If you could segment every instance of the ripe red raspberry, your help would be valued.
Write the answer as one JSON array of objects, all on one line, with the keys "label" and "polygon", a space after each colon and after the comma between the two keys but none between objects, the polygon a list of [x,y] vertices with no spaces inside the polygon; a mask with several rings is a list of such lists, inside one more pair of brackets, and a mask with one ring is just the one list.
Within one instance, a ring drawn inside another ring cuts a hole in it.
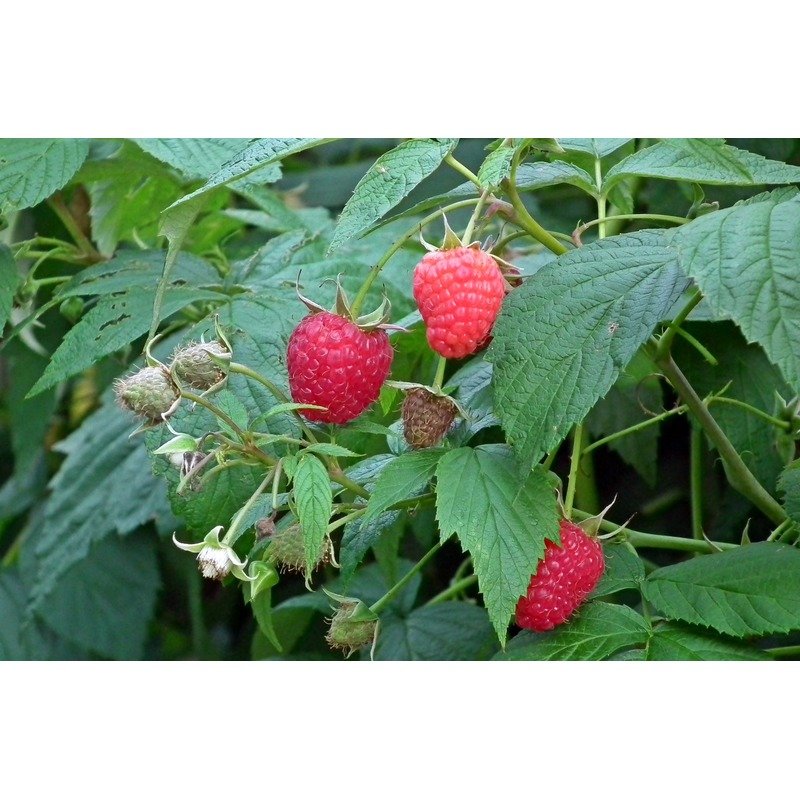
[{"label": "ripe red raspberry", "polygon": [[291,334],[288,345],[287,360],[291,395],[295,402],[324,406],[326,411],[306,410],[300,411],[308,420],[344,424],[358,416],[378,398],[381,388],[389,373],[393,357],[393,350],[385,330],[379,329],[364,331],[351,321],[331,312],[319,312],[305,317]]},{"label": "ripe red raspberry", "polygon": [[489,333],[499,313],[505,293],[505,282],[499,266],[488,253],[473,247],[459,247],[428,253],[415,268],[413,283],[413,293],[423,319],[427,327],[427,339],[432,349],[446,358],[461,358],[474,352]]},{"label": "ripe red raspberry", "polygon": [[605,567],[603,551],[600,543],[597,539],[586,534],[582,528],[566,520],[562,520],[560,527],[561,547],[548,540],[544,556],[530,582],[526,595],[519,600],[516,609],[516,622],[520,627],[539,632],[547,631],[565,622],[584,601],[600,580]]}]

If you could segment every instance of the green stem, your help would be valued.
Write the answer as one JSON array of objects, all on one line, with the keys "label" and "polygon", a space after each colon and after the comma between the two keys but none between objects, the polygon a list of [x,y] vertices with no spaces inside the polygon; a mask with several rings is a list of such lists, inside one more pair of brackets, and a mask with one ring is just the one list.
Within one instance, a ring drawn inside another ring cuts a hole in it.
[{"label": "green stem", "polygon": [[660,414],[603,438],[599,439],[587,446],[584,450],[584,454],[618,439],[629,435],[659,423],[668,418],[675,415],[684,413],[687,409],[687,405],[681,405]]},{"label": "green stem", "polygon": [[478,201],[462,236],[462,241],[464,245],[469,245],[476,224],[486,200],[490,193],[488,189],[483,191]]},{"label": "green stem", "polygon": [[795,645],[793,646],[788,646],[769,648],[765,651],[778,658],[785,657],[800,656],[800,645]]},{"label": "green stem", "polygon": [[565,516],[569,519],[573,508],[576,488],[577,484],[577,476],[581,458],[583,427],[582,425],[576,425],[573,432],[573,442],[568,480],[564,505]]},{"label": "green stem", "polygon": [[511,179],[505,179],[503,183],[503,188],[510,201],[515,212],[514,221],[536,240],[558,255],[568,252],[568,248],[536,222],[525,207],[514,184]]},{"label": "green stem", "polygon": [[339,528],[342,527],[351,521],[361,516],[366,512],[366,507],[360,508],[336,520],[327,527],[327,534],[331,534]]},{"label": "green stem", "polygon": [[693,539],[704,540],[703,523],[703,509],[702,505],[703,489],[702,461],[703,453],[703,430],[699,427],[692,424],[690,435],[690,490],[692,527]]},{"label": "green stem", "polygon": [[[229,372],[239,374],[254,380],[262,385],[280,402],[290,402],[290,398],[275,384],[259,373],[245,365],[232,361],[229,365]],[[313,432],[299,414],[294,414],[307,439],[314,444],[318,442]]]},{"label": "green stem", "polygon": [[713,396],[705,400],[706,405],[710,405],[716,403],[725,403],[742,409],[764,420],[774,426],[786,431],[791,430],[791,423],[785,420],[781,420],[741,400],[719,396]]},{"label": "green stem", "polygon": [[[781,523],[787,516],[781,505],[768,493],[751,472],[696,392],[670,355],[656,360],[659,368],[703,428],[720,455],[730,485],[747,498],[775,524]],[[655,354],[651,352],[651,357],[655,360]]]},{"label": "green stem", "polygon": [[597,201],[598,215],[598,234],[599,238],[605,238],[606,234],[606,207],[607,201],[605,193],[602,190],[602,175],[601,162],[600,158],[595,158],[594,167],[595,165],[595,180],[598,191]]},{"label": "green stem", "polygon": [[106,259],[99,253],[91,242],[81,230],[70,211],[67,207],[60,192],[58,192],[48,199],[47,203],[56,214],[64,226],[70,234],[84,255],[96,261],[102,261]]},{"label": "green stem", "polygon": [[241,535],[238,531],[242,521],[258,499],[271,483],[274,475],[274,469],[270,469],[266,474],[264,478],[255,491],[247,501],[234,516],[228,530],[223,538],[222,543],[232,545]]},{"label": "green stem", "polygon": [[793,527],[794,523],[791,519],[786,519],[773,530],[767,538],[767,541],[773,541],[781,538],[785,532]]},{"label": "green stem", "polygon": [[456,159],[452,154],[448,154],[444,159],[445,163],[457,172],[466,178],[481,190],[483,188],[477,176],[463,164]]},{"label": "green stem", "polygon": [[[677,224],[684,224],[691,221],[687,218],[669,215],[657,214],[636,213],[634,214],[618,214],[601,216],[594,220],[582,224],[576,228],[573,234],[573,241],[576,237],[579,239],[585,231],[594,226],[600,226],[600,231],[608,230],[604,223],[614,221],[645,220],[669,222]],[[598,198],[598,207],[603,200],[603,207],[605,210],[605,197]],[[601,234],[601,238],[605,238]]]},{"label": "green stem", "polygon": [[685,305],[669,324],[667,329],[660,338],[653,359],[656,361],[668,357],[671,351],[671,346],[678,329],[687,318],[691,312],[701,301],[703,296],[699,289],[694,292]]},{"label": "green stem", "polygon": [[351,315],[356,318],[371,287],[383,268],[393,255],[403,247],[405,243],[426,225],[450,211],[479,203],[479,198],[471,198],[450,204],[427,216],[417,223],[399,238],[370,271],[351,305]]},{"label": "green stem", "polygon": [[202,590],[202,579],[198,570],[194,568],[187,570],[187,591],[191,633],[192,649],[197,660],[205,658],[208,638],[203,615]]},{"label": "green stem", "polygon": [[701,354],[705,361],[712,366],[717,366],[719,362],[707,348],[695,337],[679,326],[676,330],[676,333],[684,339]]},{"label": "green stem", "polygon": [[367,499],[370,497],[369,493],[361,486],[347,477],[341,469],[331,469],[329,472],[331,479],[338,483],[345,488],[348,489],[358,496]]},{"label": "green stem", "polygon": [[473,574],[462,579],[456,581],[447,588],[429,600],[423,605],[428,606],[442,602],[458,595],[466,589],[475,584],[478,580],[478,576]]},{"label": "green stem", "polygon": [[387,606],[403,589],[416,573],[418,573],[427,562],[431,560],[442,546],[442,542],[440,540],[381,598],[369,608],[376,614],[379,614],[381,610]]},{"label": "green stem", "polygon": [[447,363],[447,359],[443,356],[440,355],[437,363],[437,367],[432,388],[437,392],[441,390]]},{"label": "green stem", "polygon": [[182,397],[187,400],[203,407],[209,411],[226,424],[244,441],[246,437],[245,432],[224,412],[203,397],[185,389],[181,389],[180,392]]},{"label": "green stem", "polygon": [[[635,530],[624,526],[620,526],[608,520],[601,520],[599,524],[600,529],[609,533],[619,531],[626,541],[637,548],[641,547],[648,548],[703,553],[712,553],[722,550],[736,549],[740,545],[723,542],[711,542],[705,539],[699,540],[667,535],[652,534]],[[573,508],[572,517],[579,520],[584,520],[594,516],[587,512]]]}]

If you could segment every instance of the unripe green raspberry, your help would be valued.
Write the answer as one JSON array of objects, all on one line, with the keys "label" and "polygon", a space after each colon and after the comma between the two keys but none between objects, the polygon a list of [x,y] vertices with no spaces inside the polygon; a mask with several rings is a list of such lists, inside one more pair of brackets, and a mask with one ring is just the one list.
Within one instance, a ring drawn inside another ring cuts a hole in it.
[{"label": "unripe green raspberry", "polygon": [[217,341],[207,343],[191,344],[177,350],[174,354],[170,369],[175,378],[183,385],[202,390],[208,389],[220,382],[227,374],[227,367],[220,362],[230,362],[230,352],[224,345]]},{"label": "unripe green raspberry", "polygon": [[343,602],[332,619],[326,640],[330,648],[344,650],[347,656],[364,646],[373,643],[376,631],[377,620],[353,620],[353,615],[360,603],[351,601]]},{"label": "unripe green raspberry", "polygon": [[[281,531],[277,531],[270,535],[270,543],[267,555],[277,565],[281,572],[296,572],[305,575],[306,571],[306,559],[302,530],[299,523],[294,523]],[[314,570],[322,564],[330,562],[331,550],[331,542],[326,538],[314,564]]]},{"label": "unripe green raspberry", "polygon": [[115,385],[116,396],[121,406],[127,410],[155,422],[162,422],[162,416],[171,413],[176,405],[179,398],[178,391],[166,370],[161,367],[146,367],[131,375],[117,381]]}]

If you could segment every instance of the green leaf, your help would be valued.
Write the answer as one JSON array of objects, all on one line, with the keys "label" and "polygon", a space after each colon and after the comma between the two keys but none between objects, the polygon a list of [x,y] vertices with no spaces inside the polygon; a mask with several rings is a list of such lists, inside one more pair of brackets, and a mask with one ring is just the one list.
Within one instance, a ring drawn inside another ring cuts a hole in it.
[{"label": "green leaf", "polygon": [[494,404],[509,439],[526,465],[536,462],[562,440],[608,390],[681,293],[687,281],[678,266],[675,250],[667,245],[663,234],[649,230],[596,241],[544,265],[536,274],[508,296],[493,330],[494,340],[485,358],[494,363]]},{"label": "green leaf", "polygon": [[354,573],[356,569],[369,549],[378,542],[383,533],[394,525],[401,516],[401,510],[392,510],[379,514],[376,518],[366,521],[361,517],[353,520],[345,525],[340,547],[339,558],[341,565],[341,574],[343,579],[346,583]]},{"label": "green leaf", "polygon": [[11,252],[4,244],[0,243],[0,335],[11,314],[15,294],[20,281],[20,275]]},{"label": "green leaf", "polygon": [[667,139],[629,156],[610,169],[605,178],[606,189],[623,177],[633,175],[656,178],[689,181],[705,184],[746,186],[772,184],[787,184],[800,182],[800,167],[769,160],[761,156],[726,145],[722,139]]},{"label": "green leaf", "polygon": [[[793,395],[777,367],[770,363],[761,347],[747,343],[739,330],[730,322],[697,322],[681,326],[706,346],[719,362],[717,366],[709,365],[696,349],[683,340],[677,340],[673,346],[676,361],[701,398],[725,390],[723,397],[742,401],[768,414],[773,414],[775,407],[775,391],[786,397]],[[777,444],[782,432],[769,422],[742,408],[722,402],[710,402],[708,406],[710,412],[754,475],[770,492],[775,487],[778,476],[785,463],[779,454]]]},{"label": "green leaf", "polygon": [[770,542],[761,542],[721,553],[698,557],[679,564],[659,569],[649,575],[643,586],[644,597],[667,617],[713,628],[721,633],[742,637],[786,632],[800,628],[800,551],[787,545]]},{"label": "green leaf", "polygon": [[253,140],[247,147],[224,164],[210,176],[203,186],[175,202],[170,209],[189,203],[215,189],[251,175],[256,172],[289,156],[320,145],[333,140],[329,139],[297,138],[282,138],[274,139],[265,138]]},{"label": "green leaf", "polygon": [[558,142],[564,150],[575,152],[580,152],[588,154],[597,158],[602,158],[614,152],[632,140],[620,138],[591,138],[587,139],[575,138],[558,138]]},{"label": "green leaf", "polygon": [[326,466],[317,458],[310,455],[301,455],[293,479],[294,500],[297,508],[297,514],[302,530],[304,547],[308,574],[312,571],[322,552],[332,511],[332,489]]},{"label": "green leaf", "polygon": [[650,635],[650,626],[642,616],[627,606],[609,604],[602,602],[590,602],[583,606],[575,617],[566,624],[546,633],[522,632],[510,642],[507,651],[494,657],[500,660],[605,660],[622,649],[645,643]]},{"label": "green leaf", "polygon": [[361,455],[339,445],[331,443],[316,443],[308,446],[305,450],[307,452],[336,457],[346,458],[361,457]]},{"label": "green leaf", "polygon": [[546,538],[558,543],[559,512],[550,475],[539,468],[522,475],[510,451],[503,446],[483,446],[475,449],[459,448],[443,455],[437,467],[437,517],[443,542],[455,532],[464,550],[472,555],[474,567],[490,618],[502,644],[505,640],[508,623],[518,599],[525,593],[531,577],[544,553]]},{"label": "green leaf", "polygon": [[93,545],[115,533],[123,535],[130,533],[149,520],[170,519],[163,481],[153,476],[142,440],[128,438],[132,428],[132,418],[110,403],[94,413],[74,432],[55,447],[67,456],[50,485],[51,493],[45,507],[44,519],[36,534],[35,546],[38,559],[37,580],[32,588],[36,609],[48,597],[61,577],[70,567],[86,558]]},{"label": "green leaf", "polygon": [[[597,439],[607,436],[645,421],[652,415],[661,413],[663,398],[662,386],[655,367],[640,351],[623,371],[606,396],[596,404],[587,417],[587,426],[592,436]],[[658,445],[660,426],[654,425],[611,442],[608,445],[639,473],[650,486],[655,486],[656,480]]]},{"label": "green leaf", "polygon": [[781,474],[778,484],[779,491],[785,496],[783,502],[787,515],[796,522],[800,523],[800,459],[797,459],[788,465]]},{"label": "green leaf", "polygon": [[88,154],[90,140],[82,139],[0,139],[0,214],[35,206],[66,184],[78,170]]},{"label": "green leaf", "polygon": [[154,541],[139,535],[122,539],[115,536],[109,536],[93,545],[86,557],[75,563],[59,578],[46,602],[39,607],[37,613],[50,628],[66,639],[104,657],[125,660],[141,659],[160,583]]},{"label": "green leaf", "polygon": [[521,191],[529,191],[550,186],[565,184],[570,184],[596,197],[598,191],[593,177],[581,167],[561,161],[548,162],[540,161],[531,163],[522,164],[517,171],[516,180],[517,188]]},{"label": "green leaf", "polygon": [[[164,261],[164,252],[160,250],[141,251],[121,250],[109,261],[82,270],[61,286],[57,294],[58,298],[74,296],[105,295],[124,292],[134,287],[150,288],[152,298],[153,288],[163,273]],[[205,288],[219,285],[220,276],[208,262],[192,254],[180,253],[169,278],[169,287],[174,288],[201,287]]]},{"label": "green leaf", "polygon": [[[66,335],[41,377],[30,391],[30,397],[90,367],[102,357],[122,348],[147,332],[153,304],[153,292],[151,288],[134,287],[124,294],[103,297]],[[199,300],[219,300],[225,296],[210,291],[191,288],[173,288],[166,291],[160,315],[162,319]]]},{"label": "green leaf", "polygon": [[86,164],[77,177],[84,183],[91,200],[90,211],[92,236],[102,254],[111,256],[120,241],[137,242],[145,241],[152,246],[156,245],[159,218],[163,210],[183,194],[181,187],[167,168],[129,143],[125,143],[113,157]]},{"label": "green leaf", "polygon": [[380,157],[359,182],[341,213],[328,253],[361,233],[395,206],[416,186],[436,169],[457,144],[457,139],[416,139],[405,142]]},{"label": "green leaf", "polygon": [[663,623],[655,627],[648,643],[646,661],[720,661],[743,660],[770,660],[765,652],[738,642],[711,636],[703,632],[696,631],[687,626],[674,623]]},{"label": "green leaf", "polygon": [[[240,429],[245,430],[248,428],[248,412],[241,399],[227,388],[221,391],[215,396],[213,401],[216,406],[232,420]],[[235,439],[237,435],[235,430],[223,420],[218,420],[219,426],[225,433]]]},{"label": "green leaf", "polygon": [[200,139],[185,138],[181,139],[134,139],[137,145],[153,157],[175,168],[188,180],[206,179],[217,171],[227,162],[242,152],[251,140],[242,138],[238,139],[216,139],[212,138]]},{"label": "green leaf", "polygon": [[644,564],[637,554],[624,544],[604,544],[603,549],[605,561],[605,571],[600,581],[592,593],[592,597],[604,597],[626,589],[641,590],[641,585],[645,578]]},{"label": "green leaf", "polygon": [[702,217],[675,231],[675,241],[681,252],[681,265],[696,280],[710,306],[719,317],[731,319],[740,327],[748,342],[759,343],[796,391],[800,391],[800,350],[796,345],[800,332],[800,294],[796,291],[800,258],[800,195],[795,194],[788,199],[786,192],[776,192],[757,201],[731,207]]},{"label": "green leaf", "polygon": [[434,605],[417,608],[404,618],[389,613],[382,616],[375,654],[375,660],[409,661],[473,661],[489,659],[497,650],[497,640],[485,609],[470,604],[458,602],[443,602]]},{"label": "green leaf", "polygon": [[437,464],[442,455],[442,451],[434,450],[427,450],[418,452],[404,453],[386,465],[379,475],[369,500],[363,519],[365,523],[374,520],[396,502],[409,499],[421,494],[435,474]]},{"label": "green leaf", "polygon": [[486,157],[480,168],[477,177],[483,189],[496,189],[509,174],[513,157],[517,149],[517,145],[509,144],[501,144]]},{"label": "green leaf", "polygon": [[88,658],[86,653],[58,638],[38,620],[26,618],[27,587],[17,567],[0,569],[0,661],[33,660],[76,660]]}]

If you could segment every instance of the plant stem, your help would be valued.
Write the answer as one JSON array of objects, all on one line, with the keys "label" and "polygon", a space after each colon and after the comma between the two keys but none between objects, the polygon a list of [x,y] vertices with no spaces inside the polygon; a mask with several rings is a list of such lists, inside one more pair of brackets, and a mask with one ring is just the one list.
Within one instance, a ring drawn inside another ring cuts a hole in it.
[{"label": "plant stem", "polygon": [[[626,541],[635,547],[639,547],[702,553],[713,553],[720,549],[724,550],[735,549],[740,545],[723,542],[711,542],[704,539],[699,541],[693,538],[686,538],[674,536],[654,534],[638,531],[624,526],[620,526],[608,520],[601,520],[599,524],[600,529],[606,532],[612,532],[619,531]],[[587,512],[574,508],[572,514],[575,519],[584,520],[594,516]]]},{"label": "plant stem", "polygon": [[450,204],[427,216],[417,223],[399,238],[370,271],[351,305],[351,313],[356,318],[371,287],[383,268],[393,255],[401,249],[407,241],[426,225],[448,212],[456,209],[473,205],[479,202],[479,198],[471,198]]},{"label": "plant stem", "polygon": [[330,524],[327,529],[327,533],[330,534],[339,528],[342,527],[351,521],[365,514],[366,508],[362,507],[336,520]]},{"label": "plant stem", "polygon": [[703,433],[701,427],[692,424],[690,435],[690,489],[692,528],[693,539],[704,540],[702,499],[703,487],[702,462],[703,452]]},{"label": "plant stem", "polygon": [[442,546],[442,542],[438,541],[382,598],[377,601],[370,608],[375,614],[379,614],[381,610],[387,606],[402,590],[415,574],[419,572],[426,563],[431,560]]},{"label": "plant stem", "polygon": [[784,657],[800,656],[800,645],[795,645],[793,646],[788,646],[769,648],[765,651],[778,658]]},{"label": "plant stem", "polygon": [[591,443],[583,450],[584,454],[588,453],[601,446],[659,423],[665,419],[675,415],[684,413],[687,409],[687,405],[681,405],[641,422]]},{"label": "plant stem", "polygon": [[[290,398],[275,384],[259,373],[244,365],[237,362],[231,362],[229,365],[229,372],[239,374],[254,380],[264,386],[275,398],[281,402],[290,402]],[[313,432],[304,421],[300,415],[296,413],[295,415],[300,426],[307,439],[312,443],[317,443],[317,440]]]},{"label": "plant stem", "polygon": [[47,200],[47,203],[56,214],[84,255],[97,262],[105,260],[103,256],[99,253],[91,242],[82,231],[68,208],[64,202],[62,194],[58,192]]},{"label": "plant stem", "polygon": [[443,356],[440,355],[437,365],[434,381],[432,388],[437,392],[441,390],[447,363],[447,359]]},{"label": "plant stem", "polygon": [[490,193],[488,189],[485,189],[482,193],[469,220],[462,237],[462,241],[465,246],[470,244],[470,240],[472,236],[477,221],[485,203],[486,199]]},{"label": "plant stem", "polygon": [[534,220],[523,203],[515,186],[510,178],[503,181],[503,188],[510,201],[515,212],[514,221],[536,240],[558,255],[568,252],[568,248],[559,241]]},{"label": "plant stem", "polygon": [[569,520],[573,507],[577,482],[577,475],[581,458],[581,443],[583,432],[583,426],[579,424],[574,427],[573,434],[573,445],[571,455],[570,468],[564,504],[564,509],[565,515]]},{"label": "plant stem", "polygon": [[594,161],[595,173],[595,180],[598,191],[597,201],[598,215],[598,237],[602,239],[606,237],[606,207],[607,201],[606,196],[602,189],[602,178],[601,159],[597,156]]},{"label": "plant stem", "polygon": [[706,406],[716,403],[725,403],[742,409],[750,413],[783,430],[787,431],[791,430],[791,423],[785,420],[781,420],[741,400],[719,396],[713,396],[705,400]]},{"label": "plant stem", "polygon": [[670,355],[657,359],[654,353],[649,353],[667,379],[698,421],[721,456],[726,475],[731,486],[747,498],[775,524],[780,523],[788,517],[781,505],[768,493],[751,472],[696,392]]},{"label": "plant stem", "polygon": [[369,493],[364,488],[347,477],[341,469],[329,469],[329,472],[331,479],[348,489],[358,496],[367,499],[370,497]]},{"label": "plant stem", "polygon": [[676,333],[685,340],[700,353],[706,362],[713,366],[717,366],[719,362],[707,348],[695,337],[681,327],[676,328]]},{"label": "plant stem", "polygon": [[483,188],[477,176],[463,164],[456,159],[451,153],[444,157],[444,162],[449,166],[467,179],[480,189]]},{"label": "plant stem", "polygon": [[452,597],[456,596],[466,589],[475,584],[478,580],[478,576],[474,574],[456,581],[447,588],[426,602],[424,605],[428,606],[448,600]]},{"label": "plant stem", "polygon": [[247,501],[234,516],[228,530],[223,538],[222,543],[232,545],[238,539],[241,534],[238,530],[243,519],[272,481],[274,474],[274,469],[270,469],[266,474],[264,478],[255,491]]},{"label": "plant stem", "polygon": [[699,289],[694,292],[685,305],[669,324],[667,329],[659,339],[658,343],[653,359],[655,361],[665,358],[670,355],[672,343],[679,327],[687,318],[691,312],[702,300],[702,294]]},{"label": "plant stem", "polygon": [[202,406],[224,422],[244,441],[246,437],[245,432],[224,412],[203,397],[185,389],[180,389],[181,397],[191,402]]},{"label": "plant stem", "polygon": [[197,569],[192,568],[187,571],[187,595],[190,621],[192,649],[196,658],[200,660],[205,658],[208,639],[203,616],[202,591],[202,579]]},{"label": "plant stem", "polygon": [[[619,214],[602,216],[597,219],[584,223],[577,227],[573,233],[573,240],[580,238],[585,231],[594,226],[600,226],[600,231],[607,231],[607,226],[603,223],[614,221],[643,220],[647,220],[669,222],[677,224],[684,224],[690,221],[688,218],[661,214],[657,214],[636,213],[634,214]],[[598,205],[600,205],[601,199],[605,202],[605,197],[598,199]]]}]

